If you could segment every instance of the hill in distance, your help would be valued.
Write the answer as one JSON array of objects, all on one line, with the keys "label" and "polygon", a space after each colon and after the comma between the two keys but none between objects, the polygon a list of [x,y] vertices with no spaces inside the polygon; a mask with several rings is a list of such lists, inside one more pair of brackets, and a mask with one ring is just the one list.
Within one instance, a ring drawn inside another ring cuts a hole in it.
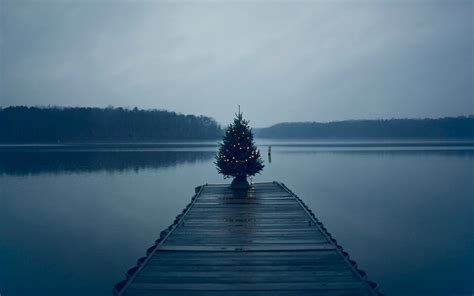
[{"label": "hill in distance", "polygon": [[260,138],[285,139],[447,139],[451,140],[458,139],[474,139],[474,115],[466,117],[448,117],[436,119],[397,119],[375,120],[352,120],[323,123],[315,122],[300,122],[280,123],[267,128],[255,129],[256,136]]}]

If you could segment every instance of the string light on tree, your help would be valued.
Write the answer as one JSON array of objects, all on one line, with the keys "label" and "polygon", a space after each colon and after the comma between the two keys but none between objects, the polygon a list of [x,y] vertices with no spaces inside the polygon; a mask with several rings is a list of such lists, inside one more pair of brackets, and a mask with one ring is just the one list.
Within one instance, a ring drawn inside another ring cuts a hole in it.
[{"label": "string light on tree", "polygon": [[224,175],[224,178],[234,177],[233,185],[240,184],[248,185],[246,180],[248,176],[253,176],[261,171],[264,166],[259,152],[253,140],[253,134],[248,121],[244,120],[239,105],[239,111],[234,119],[233,123],[228,126],[220,146],[219,151],[216,157],[216,167],[219,173]]}]

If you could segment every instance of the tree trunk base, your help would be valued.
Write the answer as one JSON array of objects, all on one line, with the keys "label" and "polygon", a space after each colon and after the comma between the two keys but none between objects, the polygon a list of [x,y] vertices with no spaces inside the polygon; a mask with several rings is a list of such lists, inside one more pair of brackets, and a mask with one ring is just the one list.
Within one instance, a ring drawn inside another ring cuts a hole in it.
[{"label": "tree trunk base", "polygon": [[230,186],[231,189],[238,190],[246,190],[250,188],[250,184],[248,182],[246,177],[237,177],[236,179],[235,177]]}]

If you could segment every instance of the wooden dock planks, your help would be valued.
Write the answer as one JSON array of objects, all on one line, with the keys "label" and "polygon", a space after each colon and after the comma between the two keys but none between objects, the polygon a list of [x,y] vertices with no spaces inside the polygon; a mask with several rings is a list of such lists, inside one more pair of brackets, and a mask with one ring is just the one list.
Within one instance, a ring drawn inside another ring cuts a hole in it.
[{"label": "wooden dock planks", "polygon": [[254,184],[249,191],[232,190],[226,185],[205,185],[197,188],[197,192],[190,205],[162,235],[156,246],[149,249],[147,257],[139,260],[139,266],[129,271],[127,280],[117,285],[115,291],[117,295],[129,296],[136,295],[379,295],[373,283],[366,280],[362,271],[358,271],[354,263],[307,208],[302,201],[282,184],[277,182]]}]

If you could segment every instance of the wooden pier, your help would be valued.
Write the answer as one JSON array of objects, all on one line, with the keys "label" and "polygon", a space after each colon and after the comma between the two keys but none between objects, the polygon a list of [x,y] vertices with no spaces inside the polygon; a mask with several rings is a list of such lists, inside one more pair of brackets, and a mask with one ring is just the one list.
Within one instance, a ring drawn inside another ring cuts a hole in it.
[{"label": "wooden pier", "polygon": [[255,183],[249,191],[231,190],[228,185],[207,184],[196,188],[196,193],[191,202],[168,229],[162,232],[155,245],[147,249],[147,256],[138,260],[138,265],[128,271],[126,280],[116,284],[114,291],[119,296],[154,295],[332,295],[380,295],[374,283],[366,280],[365,273],[361,271],[337,243],[300,199],[280,182]]}]

